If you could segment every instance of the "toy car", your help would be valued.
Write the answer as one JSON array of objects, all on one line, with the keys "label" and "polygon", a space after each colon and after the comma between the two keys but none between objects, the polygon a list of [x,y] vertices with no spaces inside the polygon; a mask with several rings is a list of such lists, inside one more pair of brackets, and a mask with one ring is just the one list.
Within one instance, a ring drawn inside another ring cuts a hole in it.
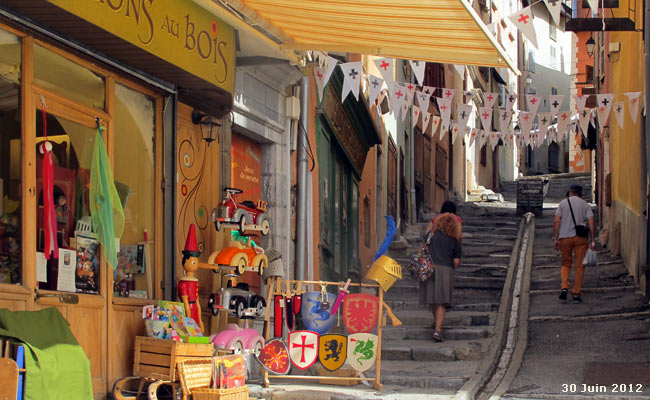
[{"label": "toy car", "polygon": [[237,324],[228,324],[224,330],[217,334],[210,336],[210,342],[214,344],[217,349],[229,350],[236,354],[241,354],[246,348],[258,356],[264,345],[264,338],[254,329],[248,328],[247,322],[244,328],[239,327]]},{"label": "toy car", "polygon": [[224,190],[227,198],[219,203],[217,208],[213,213],[212,218],[217,232],[224,226],[235,226],[243,235],[246,230],[254,230],[259,231],[264,235],[268,235],[270,228],[270,223],[265,213],[267,208],[267,203],[261,200],[256,204],[251,201],[245,201],[241,203],[236,203],[236,195],[244,193],[241,189],[227,187]]},{"label": "toy car", "polygon": [[237,241],[231,241],[229,246],[211,254],[208,260],[208,264],[233,267],[236,272],[241,275],[246,271],[251,271],[258,272],[261,276],[264,270],[268,265],[268,257],[260,250],[253,247],[248,247]]},{"label": "toy car", "polygon": [[210,295],[208,305],[211,310],[213,315],[218,315],[219,310],[223,309],[235,314],[238,319],[262,317],[266,304],[264,298],[249,290],[248,284],[243,282],[238,283],[234,288],[229,280],[227,288],[223,288],[218,292]]}]

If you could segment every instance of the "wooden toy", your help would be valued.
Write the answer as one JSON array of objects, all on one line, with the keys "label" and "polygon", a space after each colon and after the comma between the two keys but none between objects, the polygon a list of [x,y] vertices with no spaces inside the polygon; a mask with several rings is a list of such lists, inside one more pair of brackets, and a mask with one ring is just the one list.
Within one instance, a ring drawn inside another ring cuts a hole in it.
[{"label": "wooden toy", "polygon": [[179,297],[182,301],[185,307],[185,314],[195,320],[203,333],[204,329],[203,323],[200,317],[201,311],[199,301],[199,292],[198,279],[194,276],[195,272],[199,267],[199,262],[198,258],[200,254],[197,244],[196,237],[195,225],[191,224],[189,230],[184,250],[182,252],[183,255],[182,264],[185,276],[181,278],[177,288]]}]

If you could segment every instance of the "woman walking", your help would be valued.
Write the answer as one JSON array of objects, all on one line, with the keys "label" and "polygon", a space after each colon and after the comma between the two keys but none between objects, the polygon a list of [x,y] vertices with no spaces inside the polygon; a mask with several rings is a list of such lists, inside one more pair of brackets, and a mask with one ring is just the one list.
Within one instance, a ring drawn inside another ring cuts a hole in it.
[{"label": "woman walking", "polygon": [[433,340],[439,342],[443,341],[442,328],[446,312],[446,308],[451,306],[454,283],[454,269],[460,265],[461,253],[461,245],[459,239],[461,235],[461,224],[455,214],[449,213],[436,215],[433,226],[434,232],[429,244],[429,251],[435,270],[431,278],[427,281],[420,284],[420,302],[431,306],[435,321],[434,326]]}]

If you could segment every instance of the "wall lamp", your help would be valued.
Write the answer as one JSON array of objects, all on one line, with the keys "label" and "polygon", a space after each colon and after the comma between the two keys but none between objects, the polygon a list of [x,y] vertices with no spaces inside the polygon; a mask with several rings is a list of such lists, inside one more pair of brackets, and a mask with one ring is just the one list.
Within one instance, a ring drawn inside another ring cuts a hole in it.
[{"label": "wall lamp", "polygon": [[594,52],[595,50],[595,46],[596,44],[594,38],[593,40],[593,36],[590,36],[586,43],[586,51],[590,58],[593,57]]},{"label": "wall lamp", "polygon": [[222,125],[217,118],[207,114],[203,113],[196,109],[194,109],[191,116],[192,122],[195,124],[200,125],[202,139],[207,142],[208,146],[214,141],[219,139],[221,129]]}]

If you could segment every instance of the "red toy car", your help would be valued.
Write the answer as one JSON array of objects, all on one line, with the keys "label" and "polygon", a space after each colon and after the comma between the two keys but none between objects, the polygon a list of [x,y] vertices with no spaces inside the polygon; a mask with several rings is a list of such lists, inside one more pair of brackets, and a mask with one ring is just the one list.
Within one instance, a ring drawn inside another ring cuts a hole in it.
[{"label": "red toy car", "polygon": [[236,195],[244,193],[241,189],[227,187],[224,190],[226,195],[226,199],[220,202],[212,217],[217,232],[224,226],[234,226],[243,234],[248,230],[260,231],[263,235],[267,235],[270,230],[270,223],[265,213],[267,206],[266,202],[260,201],[256,204],[251,201],[245,201],[241,203],[236,203]]}]

